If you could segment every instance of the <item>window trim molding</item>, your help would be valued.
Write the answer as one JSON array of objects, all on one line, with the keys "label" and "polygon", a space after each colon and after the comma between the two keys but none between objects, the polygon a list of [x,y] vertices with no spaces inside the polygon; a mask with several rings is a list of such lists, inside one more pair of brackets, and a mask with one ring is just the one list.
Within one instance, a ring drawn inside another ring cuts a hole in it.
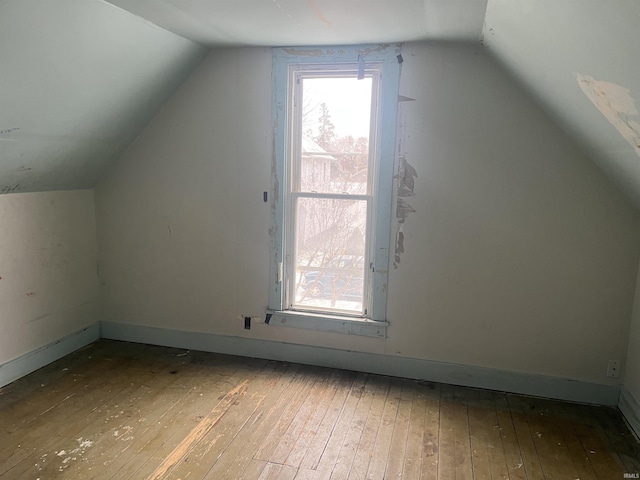
[{"label": "window trim molding", "polygon": [[370,319],[348,316],[344,316],[337,314],[308,312],[296,310],[272,310],[268,309],[266,313],[269,319],[269,326],[276,326],[293,327],[306,329],[320,331],[381,338],[386,338],[386,332],[389,324],[385,321],[375,321]]},{"label": "window trim molding", "polygon": [[[303,322],[315,324],[324,318],[350,324],[354,322],[359,325],[370,323],[377,324],[386,331],[387,283],[389,268],[389,252],[391,240],[391,223],[396,137],[396,126],[401,45],[378,45],[295,48],[273,48],[272,82],[273,86],[272,107],[273,138],[271,224],[270,233],[269,313],[281,315],[286,319],[311,319]],[[289,123],[288,94],[289,70],[292,65],[324,64],[328,65],[350,63],[365,66],[368,62],[382,65],[382,75],[379,111],[379,127],[378,144],[379,152],[373,208],[375,212],[372,231],[375,248],[371,260],[373,267],[371,274],[371,300],[368,318],[358,318],[328,314],[308,314],[284,309],[284,260],[281,255],[287,247],[285,235],[285,180],[289,174],[286,157],[287,127]]]}]

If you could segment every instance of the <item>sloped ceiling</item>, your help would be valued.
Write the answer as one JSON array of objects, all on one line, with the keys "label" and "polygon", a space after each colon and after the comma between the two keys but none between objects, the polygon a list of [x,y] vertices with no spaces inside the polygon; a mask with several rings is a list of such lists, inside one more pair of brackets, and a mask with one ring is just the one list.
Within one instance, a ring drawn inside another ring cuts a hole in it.
[{"label": "sloped ceiling", "polygon": [[102,0],[1,0],[0,5],[0,193],[86,188],[95,185],[109,164],[121,154],[206,53],[206,47],[226,45],[345,44],[432,39],[479,40],[487,0],[114,0],[109,3]]},{"label": "sloped ceiling", "polygon": [[205,48],[99,0],[1,0],[0,5],[0,193],[86,188],[94,186],[109,163],[116,159],[206,53]]},{"label": "sloped ceiling", "polygon": [[513,73],[584,150],[626,193],[640,207],[640,65],[640,2],[636,0],[603,1],[599,0],[488,0],[483,43],[507,69]]},{"label": "sloped ceiling", "polygon": [[186,38],[210,46],[235,46],[242,45],[265,46],[293,46],[401,42],[416,40],[441,40],[474,41],[479,39],[485,14],[487,0],[209,0],[109,0],[112,4],[117,5]]},{"label": "sloped ceiling", "polygon": [[517,0],[109,0],[1,0],[0,5],[0,193],[93,187],[109,164],[120,155],[206,53],[206,47],[253,45],[265,46],[376,43],[427,40],[480,42],[525,86],[542,105],[640,207],[640,69],[637,62],[640,45],[640,2],[636,0]]}]

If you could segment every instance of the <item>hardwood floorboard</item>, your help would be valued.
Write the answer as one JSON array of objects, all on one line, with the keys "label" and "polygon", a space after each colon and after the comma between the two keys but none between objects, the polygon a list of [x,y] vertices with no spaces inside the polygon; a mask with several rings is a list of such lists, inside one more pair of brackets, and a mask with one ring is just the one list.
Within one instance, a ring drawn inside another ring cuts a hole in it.
[{"label": "hardwood floorboard", "polygon": [[314,480],[316,473],[316,471],[314,470],[299,468],[295,477],[294,476],[294,480]]},{"label": "hardwood floorboard", "polygon": [[606,439],[608,444],[612,446],[620,463],[627,472],[640,472],[640,463],[638,460],[638,455],[639,447],[637,442],[635,446],[628,443],[628,436],[620,433],[622,419],[618,414],[616,422],[613,408],[607,407],[592,407],[593,416],[597,422],[600,432]]},{"label": "hardwood floorboard", "polygon": [[[315,382],[307,391],[305,396],[289,426],[282,436],[278,444],[269,457],[270,462],[284,465],[300,439],[302,444],[304,442],[300,438],[308,427],[309,422],[312,421],[314,413],[318,407],[318,402],[322,402],[325,397],[330,394],[332,371],[325,369],[320,369],[315,372]],[[291,462],[297,462],[293,458]]]},{"label": "hardwood floorboard", "polygon": [[477,480],[492,480],[490,457],[490,451],[493,447],[489,442],[487,433],[493,429],[495,424],[495,411],[492,409],[488,409],[482,405],[482,399],[479,391],[474,389],[468,389],[467,394],[467,403],[469,422],[469,432],[471,444],[471,454],[473,478]]},{"label": "hardwood floorboard", "polygon": [[335,424],[328,441],[318,463],[315,478],[318,480],[324,480],[330,478],[347,435],[358,404],[364,394],[367,382],[370,376],[366,374],[357,374],[352,384],[348,395],[343,405],[342,410]]},{"label": "hardwood floorboard", "polygon": [[342,413],[343,409],[356,377],[355,373],[342,371],[337,391],[332,399],[328,409],[323,418],[319,426],[315,431],[309,447],[307,450],[300,466],[300,470],[310,470],[315,471],[325,450],[336,424]]},{"label": "hardwood floorboard", "polygon": [[[129,380],[130,387],[122,391],[77,424],[82,429],[74,434],[73,438],[85,439],[84,444],[91,442],[91,448],[86,449],[81,465],[73,464],[65,474],[65,478],[82,478],[87,469],[94,472],[102,472],[101,476],[109,478],[111,472],[120,468],[120,460],[125,458],[128,451],[137,445],[137,441],[151,425],[159,420],[169,401],[169,405],[175,404],[184,397],[184,389],[176,387],[182,383],[180,377],[161,370],[165,366],[159,362],[155,364],[146,365],[139,375],[130,375]],[[176,390],[180,393],[177,397],[170,393]]]},{"label": "hardwood floorboard", "polygon": [[411,381],[407,383],[407,387],[410,391],[409,397],[412,402],[407,435],[406,450],[403,460],[403,477],[408,478],[419,479],[422,461],[426,413],[427,401],[423,391],[425,387],[423,387],[417,382]]},{"label": "hardwood floorboard", "polygon": [[[58,414],[55,408],[63,402],[67,402],[65,406],[72,405],[84,401],[77,396],[79,391],[86,390],[90,396],[96,387],[104,387],[118,380],[118,363],[111,357],[98,357],[83,370],[76,370],[60,365],[56,371],[51,371],[52,378],[48,377],[49,373],[43,369],[36,372],[10,385],[3,388],[3,394],[0,398],[1,403],[0,412],[0,427],[5,435],[21,430],[17,435],[24,434],[24,427],[28,425],[32,428],[37,425],[39,421],[45,424],[49,423],[47,417]],[[4,459],[0,449],[0,460]]]},{"label": "hardwood floorboard", "polygon": [[604,415],[606,415],[608,419],[607,425],[616,429],[617,433],[623,440],[622,445],[618,454],[625,456],[630,464],[631,469],[630,472],[640,471],[640,444],[635,437],[630,431],[629,427],[625,419],[620,414],[616,408],[608,407],[603,407],[602,410]]},{"label": "hardwood floorboard", "polygon": [[307,373],[300,365],[282,364],[285,371],[275,384],[271,385],[264,400],[251,416],[247,422],[235,437],[219,460],[214,464],[205,477],[212,480],[223,478],[232,478],[234,473],[241,472],[248,464],[266,436],[273,427],[273,419],[278,419],[287,404],[288,392],[298,389]]},{"label": "hardwood floorboard", "polygon": [[420,480],[432,480],[437,478],[438,472],[439,452],[438,448],[439,442],[440,420],[440,384],[428,382],[418,382],[421,387],[421,391],[426,401],[425,425],[423,434],[422,455],[422,459],[420,471]]},{"label": "hardwood floorboard", "polygon": [[[594,417],[593,407],[585,405],[575,405],[573,406],[581,417],[591,420],[574,425],[574,429],[579,440],[582,445],[595,472],[597,480],[612,480],[616,478],[620,478],[625,471],[617,458],[617,452],[607,446],[606,442]],[[637,473],[635,472],[626,472],[629,473]]]},{"label": "hardwood floorboard", "polygon": [[296,468],[289,466],[275,463],[271,462],[267,462],[258,479],[259,480],[293,480],[297,472]]},{"label": "hardwood floorboard", "polygon": [[402,380],[397,378],[392,378],[390,382],[390,387],[386,399],[382,414],[381,422],[377,433],[372,456],[366,475],[367,480],[379,480],[384,478],[388,458],[392,439],[394,426],[399,406],[402,389]]},{"label": "hardwood floorboard", "polygon": [[314,407],[304,426],[284,463],[290,466],[299,467],[305,458],[311,447],[324,418],[327,414],[335,397],[338,393],[344,380],[347,376],[347,372],[332,369],[329,384],[315,398],[311,397]]},{"label": "hardwood floorboard", "polygon": [[412,391],[410,387],[414,382],[410,380],[403,380],[399,403],[387,460],[387,465],[385,469],[385,478],[401,478],[403,477],[410,421],[413,403]]},{"label": "hardwood floorboard", "polygon": [[547,414],[551,417],[551,422],[555,429],[560,440],[566,447],[568,451],[568,455],[576,471],[577,477],[583,480],[596,480],[597,476],[595,471],[589,460],[589,453],[585,450],[576,433],[574,426],[579,419],[572,415],[564,408],[564,404],[542,400],[544,403]]},{"label": "hardwood floorboard", "polygon": [[440,425],[438,455],[438,480],[455,480],[456,476],[456,460],[455,455],[456,439],[456,431],[461,423],[466,422],[466,418],[457,418],[455,410],[454,386],[450,385],[442,385],[440,391],[441,396],[440,401]]},{"label": "hardwood floorboard", "polygon": [[[95,436],[79,435],[87,425],[92,425],[96,428],[102,428],[105,406],[112,404],[116,396],[131,389],[131,384],[126,381],[141,372],[137,369],[135,362],[129,362],[127,367],[111,370],[107,368],[92,372],[89,380],[80,382],[75,390],[69,389],[65,392],[57,392],[40,397],[41,390],[37,390],[37,397],[43,403],[34,410],[42,412],[33,417],[34,408],[27,402],[28,414],[20,419],[21,428],[16,429],[4,436],[0,448],[1,472],[16,465],[18,460],[33,465],[33,473],[39,472],[46,477],[52,472],[64,471],[73,466],[77,459],[83,457],[95,442]],[[42,456],[46,455],[51,460],[45,465],[36,466],[39,462],[32,461],[35,451],[29,452],[31,446],[37,445],[41,438],[58,438],[57,447],[53,447],[48,451],[39,451],[38,455]],[[7,453],[13,448],[16,453],[10,457],[5,459]],[[107,357],[110,363],[116,363],[115,357]],[[71,456],[65,456],[59,452],[72,452]],[[136,357],[126,356],[127,361]],[[107,371],[106,378],[101,376]],[[21,446],[15,449],[16,444]]]},{"label": "hardwood floorboard", "polygon": [[511,395],[507,395],[507,400],[522,458],[524,472],[528,480],[544,480],[544,474],[533,438],[533,433],[530,428],[527,418],[527,414],[522,410],[519,396]]},{"label": "hardwood floorboard", "polygon": [[488,444],[488,455],[492,479],[505,479],[509,477],[508,473],[508,469],[503,440],[495,399],[494,392],[483,390],[479,390],[481,406],[485,411],[485,424],[486,428],[485,433]]},{"label": "hardwood floorboard", "polygon": [[259,447],[253,458],[257,460],[270,461],[272,456],[278,447],[297,415],[299,410],[307,397],[311,388],[317,383],[316,374],[321,370],[317,367],[306,367],[306,374],[297,390],[288,396],[287,403],[276,423],[262,442]]},{"label": "hardwood floorboard", "polygon": [[188,390],[186,395],[175,409],[163,416],[162,420],[153,425],[144,437],[148,440],[135,451],[136,455],[117,473],[119,478],[157,478],[161,471],[168,466],[168,462],[174,461],[181,451],[188,447],[190,441],[203,430],[193,431],[197,427],[205,427],[217,416],[223,412],[219,407],[223,408],[229,404],[231,399],[226,396],[230,391],[234,397],[238,392],[238,388],[258,373],[248,363],[241,364],[231,376],[227,372],[220,374],[212,373],[210,378],[198,379],[197,384],[185,383]]},{"label": "hardwood floorboard", "polygon": [[466,478],[472,478],[471,449],[471,445],[469,433],[469,423],[466,393],[466,389],[457,386],[453,388],[453,399],[454,403],[453,414],[456,421],[454,423],[454,450],[455,476],[457,479]]},{"label": "hardwood floorboard", "polygon": [[569,403],[463,387],[287,363],[120,342],[101,340],[0,389],[0,480],[65,478],[69,479],[132,480],[191,479],[223,480],[256,479],[307,480],[444,479],[471,480],[523,479],[530,480],[612,480],[640,472],[640,445],[617,409]]},{"label": "hardwood floorboard", "polygon": [[361,442],[367,419],[369,415],[375,394],[378,388],[378,384],[377,377],[368,377],[361,396],[358,402],[353,416],[336,460],[336,464],[331,473],[330,479],[334,480],[347,479],[351,470],[359,444]]},{"label": "hardwood floorboard", "polygon": [[[543,399],[528,397],[516,397],[522,410],[527,412],[527,418],[545,478],[579,478],[578,467],[575,465],[563,435],[558,429],[557,424],[558,420],[555,415],[551,412]],[[568,437],[572,432],[565,432]]]},{"label": "hardwood floorboard", "polygon": [[[119,478],[118,472],[124,472],[123,468],[131,460],[131,456],[138,458],[148,458],[140,453],[158,430],[154,426],[162,424],[165,418],[178,410],[180,405],[189,398],[189,391],[178,386],[179,381],[174,382],[163,389],[147,387],[141,396],[138,405],[139,418],[134,423],[124,422],[112,427],[110,444],[106,448],[102,447],[93,451],[100,453],[87,458],[88,460],[98,462],[106,467],[110,473],[106,478]],[[136,467],[136,462],[132,462],[131,466]]]},{"label": "hardwood floorboard", "polygon": [[376,391],[374,393],[369,411],[360,440],[358,444],[348,478],[351,480],[360,480],[365,479],[372,458],[374,453],[375,442],[382,418],[384,407],[389,391],[390,380],[389,377],[380,377],[377,381]]},{"label": "hardwood floorboard", "polygon": [[198,426],[203,432],[198,436],[191,436],[191,444],[181,454],[180,462],[176,462],[170,471],[170,478],[183,478],[189,475],[201,479],[205,477],[218,460],[224,453],[236,436],[240,434],[267,396],[269,388],[281,378],[283,368],[272,361],[260,373],[254,380],[248,383],[236,394],[230,397],[230,401],[223,404],[217,410],[221,413],[215,418],[211,417],[209,422],[202,421]]},{"label": "hardwood floorboard", "polygon": [[[526,471],[524,468],[524,461],[516,432],[511,410],[510,410],[506,394],[496,392],[493,396],[497,419],[502,442],[502,447],[507,468],[507,478],[515,480],[526,480]],[[505,474],[501,473],[501,476]]]}]

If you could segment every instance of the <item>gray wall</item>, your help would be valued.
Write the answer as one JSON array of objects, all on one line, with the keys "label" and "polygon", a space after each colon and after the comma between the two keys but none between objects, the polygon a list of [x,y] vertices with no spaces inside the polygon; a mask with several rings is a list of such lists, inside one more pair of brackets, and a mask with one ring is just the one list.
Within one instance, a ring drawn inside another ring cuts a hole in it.
[{"label": "gray wall", "polygon": [[418,173],[414,196],[407,199],[414,209],[403,227],[405,248],[399,268],[390,270],[387,339],[374,339],[259,324],[246,332],[238,316],[263,316],[267,301],[269,205],[262,202],[262,192],[270,189],[272,156],[271,119],[271,50],[264,48],[214,50],[96,187],[100,274],[106,321],[118,322],[427,359],[568,378],[604,384],[620,384],[619,380],[606,377],[607,360],[625,358],[640,245],[640,217],[630,204],[490,57],[472,45],[412,44],[404,46],[400,94],[416,100],[400,102],[399,148]]},{"label": "gray wall", "polygon": [[93,190],[70,191],[0,195],[0,365],[32,351],[99,321],[99,289],[96,271],[96,246]]},{"label": "gray wall", "polygon": [[[640,405],[640,271],[639,276],[636,286],[636,293],[630,330],[629,334],[628,353],[626,361],[626,369],[624,379],[624,385],[626,389],[633,397],[636,403]],[[640,416],[640,410],[635,414]]]}]

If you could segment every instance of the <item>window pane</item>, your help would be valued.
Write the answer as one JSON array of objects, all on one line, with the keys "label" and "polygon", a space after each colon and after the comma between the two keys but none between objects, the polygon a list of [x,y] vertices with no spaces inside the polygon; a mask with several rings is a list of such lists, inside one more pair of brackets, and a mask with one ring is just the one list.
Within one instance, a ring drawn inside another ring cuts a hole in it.
[{"label": "window pane", "polygon": [[367,200],[351,200],[301,197],[297,199],[296,220],[295,289],[294,302],[295,306],[320,310],[332,309],[361,314],[364,302],[363,295],[364,290],[367,208]]},{"label": "window pane", "polygon": [[318,77],[320,78],[302,78],[302,117],[300,149],[300,191],[312,192],[363,194],[368,193],[370,119],[371,109],[372,79]]}]

